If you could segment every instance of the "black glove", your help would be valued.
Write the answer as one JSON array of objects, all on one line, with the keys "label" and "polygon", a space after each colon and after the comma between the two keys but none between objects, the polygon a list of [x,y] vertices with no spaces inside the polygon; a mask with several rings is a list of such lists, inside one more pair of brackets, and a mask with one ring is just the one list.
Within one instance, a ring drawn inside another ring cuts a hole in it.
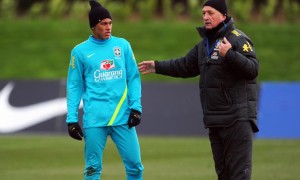
[{"label": "black glove", "polygon": [[68,126],[68,132],[71,137],[77,140],[82,140],[83,135],[82,130],[79,124],[77,123],[69,123]]},{"label": "black glove", "polygon": [[141,118],[141,113],[139,111],[132,109],[134,110],[131,110],[128,121],[129,129],[133,127],[134,126],[138,126],[136,125],[140,124]]}]

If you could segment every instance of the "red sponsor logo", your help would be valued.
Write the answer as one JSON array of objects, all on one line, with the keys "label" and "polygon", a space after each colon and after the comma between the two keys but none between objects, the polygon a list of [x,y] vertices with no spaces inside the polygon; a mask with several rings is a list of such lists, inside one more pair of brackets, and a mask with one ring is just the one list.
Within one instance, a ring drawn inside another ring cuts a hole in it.
[{"label": "red sponsor logo", "polygon": [[114,69],[115,68],[114,61],[112,60],[103,60],[101,63],[100,69],[103,70],[107,70]]}]

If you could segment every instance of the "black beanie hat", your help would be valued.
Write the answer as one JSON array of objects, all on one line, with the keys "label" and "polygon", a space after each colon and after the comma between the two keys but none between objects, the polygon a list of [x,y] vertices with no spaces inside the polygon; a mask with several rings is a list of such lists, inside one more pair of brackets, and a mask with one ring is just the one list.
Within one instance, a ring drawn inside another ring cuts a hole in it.
[{"label": "black beanie hat", "polygon": [[91,9],[89,13],[89,23],[91,28],[95,26],[101,21],[106,18],[108,18],[112,19],[112,18],[108,10],[101,5],[100,3],[95,0],[91,0],[89,1],[91,8]]},{"label": "black beanie hat", "polygon": [[227,15],[227,8],[226,1],[224,0],[208,0],[204,3],[203,7],[205,6],[209,6],[217,10],[224,15]]}]

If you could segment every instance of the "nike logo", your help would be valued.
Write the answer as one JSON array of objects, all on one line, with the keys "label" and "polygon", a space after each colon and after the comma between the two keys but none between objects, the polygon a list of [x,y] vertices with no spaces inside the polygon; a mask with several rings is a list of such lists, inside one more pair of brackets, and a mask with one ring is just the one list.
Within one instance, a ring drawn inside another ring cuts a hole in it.
[{"label": "nike logo", "polygon": [[92,57],[95,53],[91,54],[86,57],[88,58]]},{"label": "nike logo", "polygon": [[[0,133],[10,133],[19,131],[50,119],[67,113],[66,98],[58,98],[38,103],[31,105],[20,107],[14,107],[10,105],[9,101],[9,97],[14,87],[14,83],[9,83],[0,91],[0,117],[1,115],[0,124]],[[82,108],[82,102],[79,107]]]}]

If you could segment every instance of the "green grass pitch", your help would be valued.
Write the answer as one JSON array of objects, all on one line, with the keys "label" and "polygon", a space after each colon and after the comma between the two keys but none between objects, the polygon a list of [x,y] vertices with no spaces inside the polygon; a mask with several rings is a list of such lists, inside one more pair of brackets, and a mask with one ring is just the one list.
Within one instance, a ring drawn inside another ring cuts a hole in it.
[{"label": "green grass pitch", "polygon": [[[14,135],[7,136],[1,135],[0,140],[0,179],[11,180],[77,180],[83,179],[82,173],[84,168],[83,151],[83,142],[75,141],[67,136],[59,135],[42,135],[38,136],[30,135]],[[217,179],[214,171],[214,166],[210,149],[208,138],[204,137],[156,137],[140,136],[140,142],[142,153],[142,160],[145,167],[144,176],[144,180],[213,180]],[[252,179],[257,180],[295,180],[299,179],[300,156],[300,140],[265,140],[257,139],[254,141],[253,158],[253,170]],[[122,162],[113,143],[109,138],[106,148],[104,152],[102,180],[114,180],[125,179],[125,173]]]}]

